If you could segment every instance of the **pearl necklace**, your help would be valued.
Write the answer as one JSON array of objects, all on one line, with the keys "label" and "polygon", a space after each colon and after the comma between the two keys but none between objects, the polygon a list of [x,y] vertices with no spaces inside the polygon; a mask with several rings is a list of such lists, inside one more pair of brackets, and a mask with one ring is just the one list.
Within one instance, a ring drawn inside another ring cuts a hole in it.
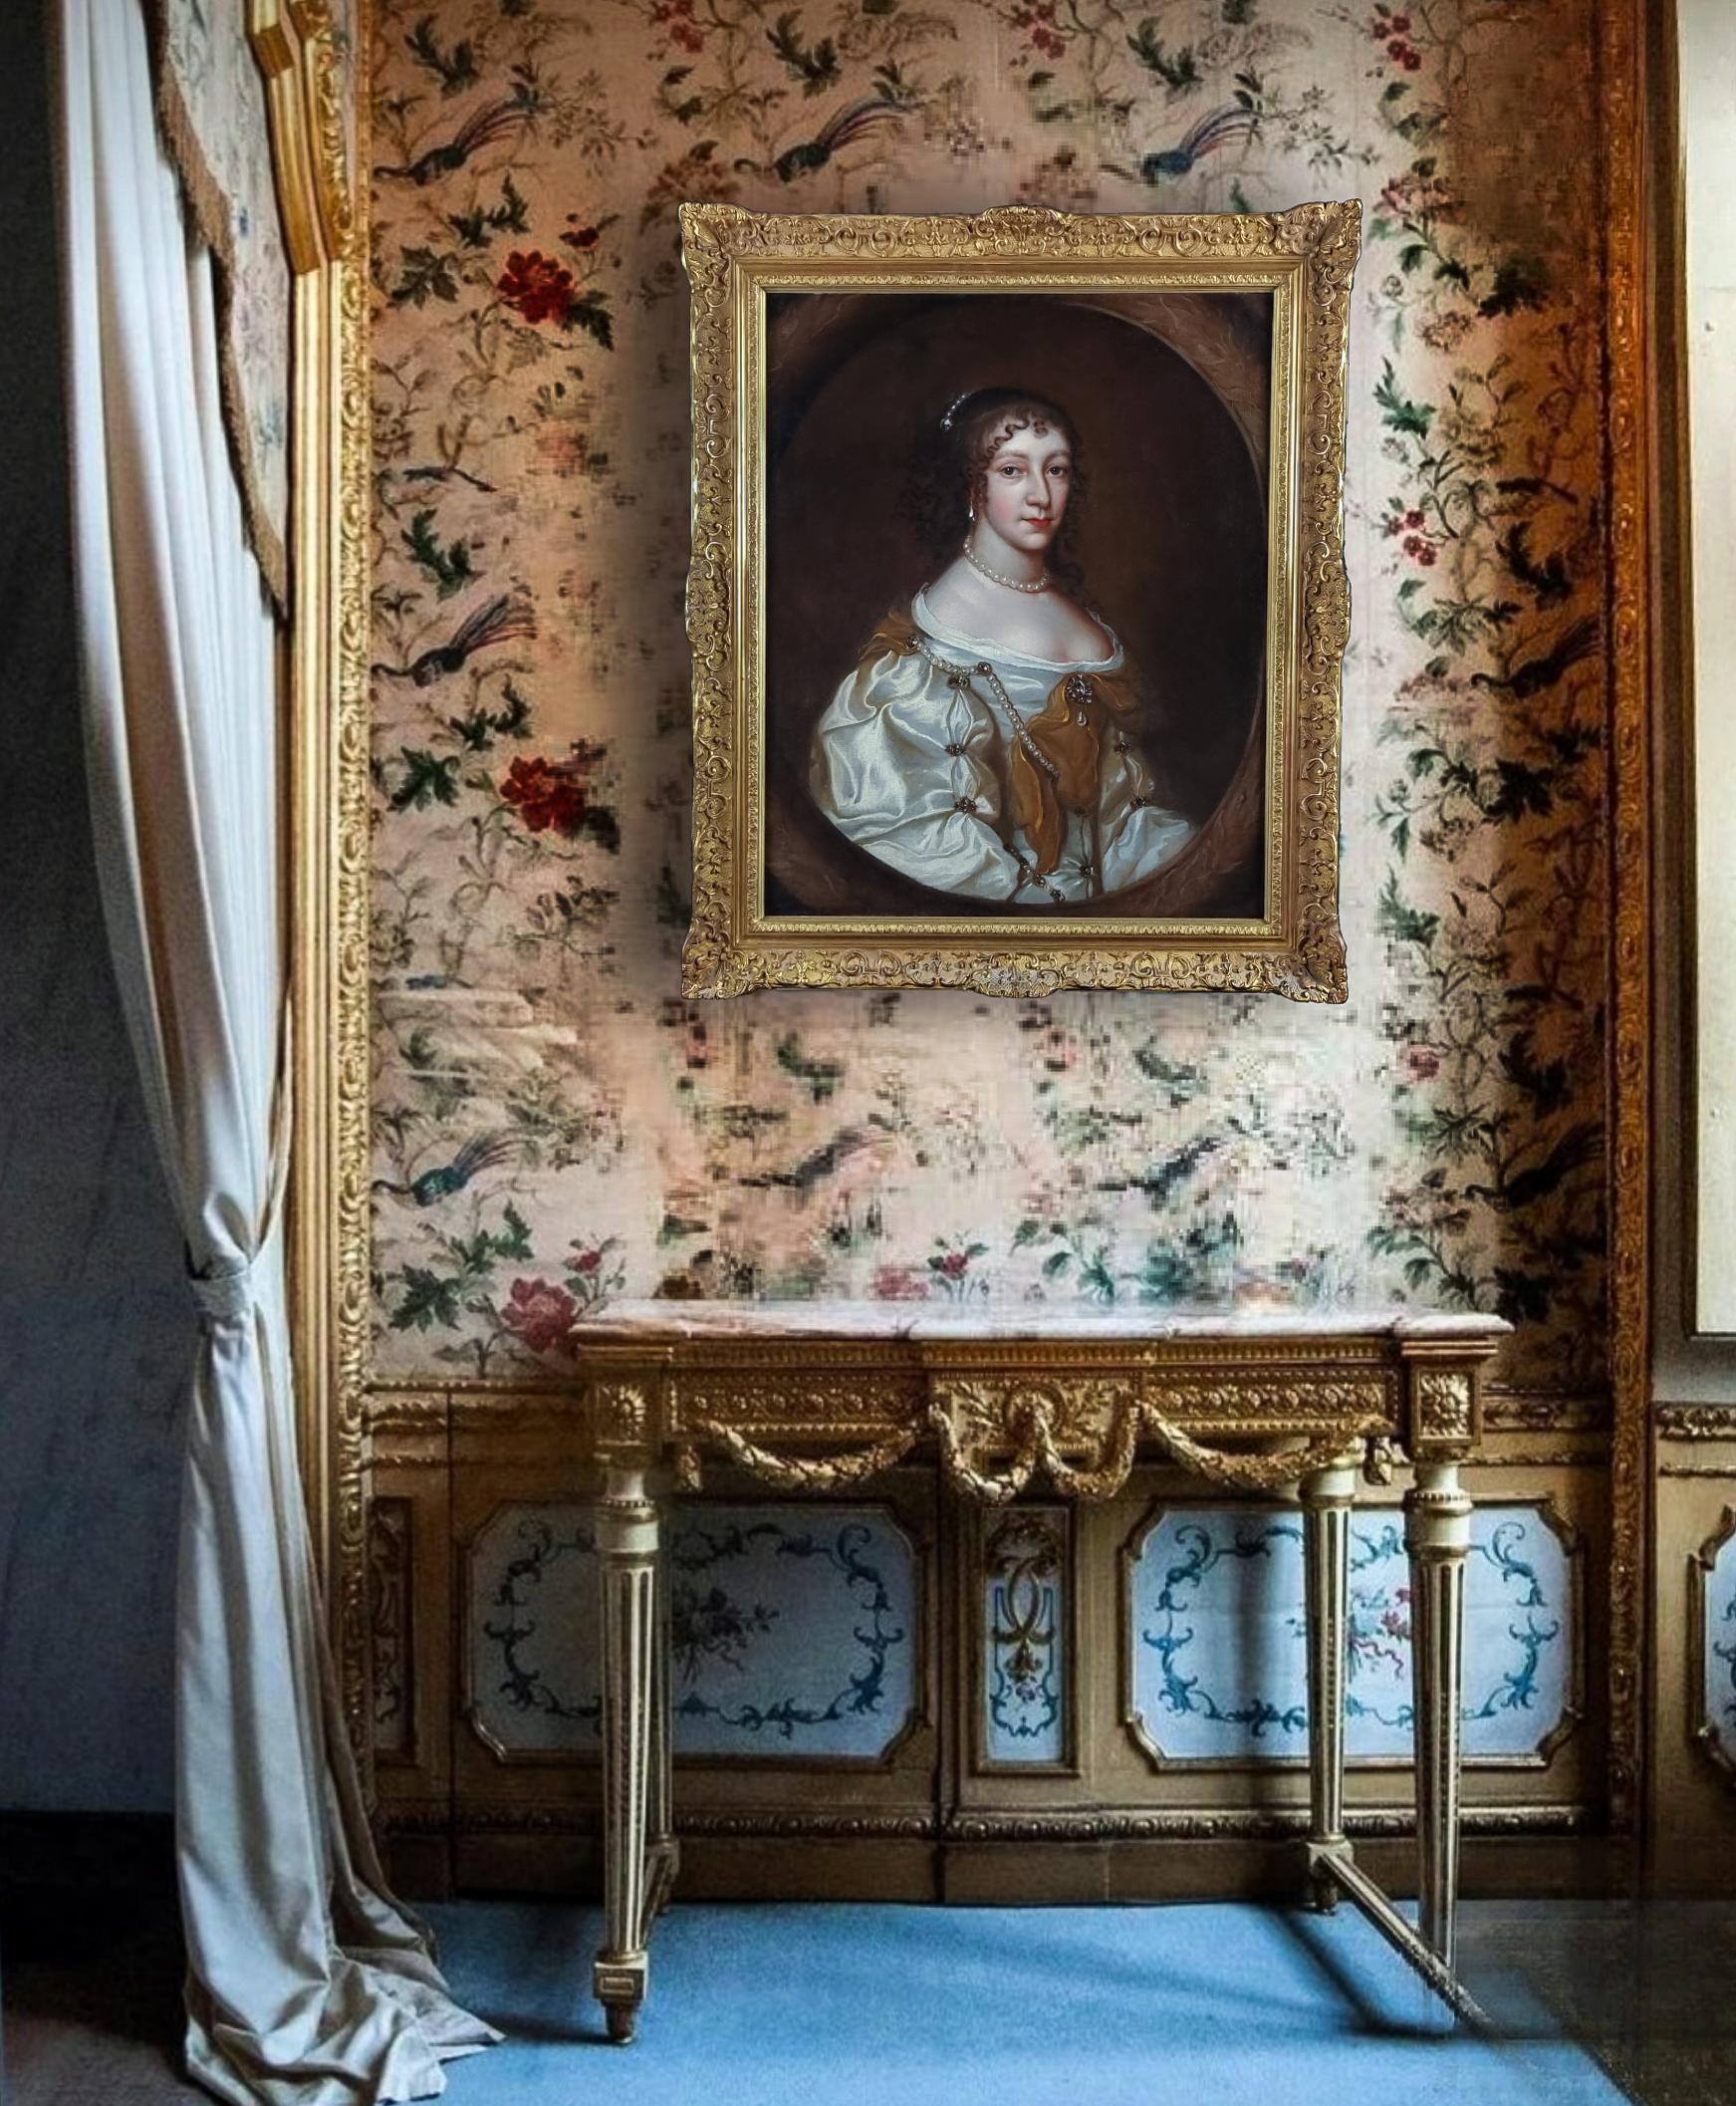
[{"label": "pearl necklace", "polygon": [[973,568],[990,581],[1005,588],[1028,594],[1042,593],[1050,589],[1052,581],[1047,572],[1039,580],[1032,582],[1016,580],[998,573],[983,562],[974,551],[971,539],[968,534],[962,545],[962,553]]}]

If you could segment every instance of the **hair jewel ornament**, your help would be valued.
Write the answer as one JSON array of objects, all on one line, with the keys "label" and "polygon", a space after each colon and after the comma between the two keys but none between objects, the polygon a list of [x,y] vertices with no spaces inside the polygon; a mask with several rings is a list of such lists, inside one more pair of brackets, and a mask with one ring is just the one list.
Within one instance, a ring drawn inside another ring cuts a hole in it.
[{"label": "hair jewel ornament", "polygon": [[975,391],[967,389],[952,401],[940,419],[940,429],[950,432],[953,428],[956,412]]}]

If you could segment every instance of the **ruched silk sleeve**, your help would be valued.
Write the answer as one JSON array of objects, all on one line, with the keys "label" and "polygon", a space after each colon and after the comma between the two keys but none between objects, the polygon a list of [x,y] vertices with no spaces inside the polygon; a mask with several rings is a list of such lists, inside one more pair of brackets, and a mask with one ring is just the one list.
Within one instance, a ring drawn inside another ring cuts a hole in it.
[{"label": "ruched silk sleeve", "polygon": [[1027,870],[1005,843],[1012,828],[1002,808],[1004,792],[996,768],[997,731],[984,706],[919,653],[886,650],[868,658],[842,682],[816,728],[811,759],[811,788],[820,808],[846,835],[885,864],[924,886],[988,902],[1008,904],[1029,880]]}]

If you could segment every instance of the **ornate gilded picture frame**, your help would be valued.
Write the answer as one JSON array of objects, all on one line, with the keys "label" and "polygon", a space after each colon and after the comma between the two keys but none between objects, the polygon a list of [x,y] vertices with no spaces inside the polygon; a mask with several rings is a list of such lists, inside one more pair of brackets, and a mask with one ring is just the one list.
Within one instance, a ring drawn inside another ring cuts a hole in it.
[{"label": "ornate gilded picture frame", "polygon": [[1322,1002],[1347,996],[1338,901],[1340,670],[1349,625],[1342,505],[1349,296],[1362,218],[1355,200],[1223,217],[1091,216],[1015,206],[966,217],[775,216],[715,203],[682,207],[683,250],[692,296],[694,898],[682,969],[687,994],[719,996],[784,985],[943,986],[1013,996],[1071,987],[1251,990]]}]

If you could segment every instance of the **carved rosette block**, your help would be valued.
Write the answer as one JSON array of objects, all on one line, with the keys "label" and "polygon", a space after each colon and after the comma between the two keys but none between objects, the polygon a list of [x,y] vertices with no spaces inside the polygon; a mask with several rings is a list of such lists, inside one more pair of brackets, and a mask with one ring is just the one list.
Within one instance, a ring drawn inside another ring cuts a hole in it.
[{"label": "carved rosette block", "polygon": [[1460,1357],[1406,1355],[1406,1447],[1413,1461],[1419,1462],[1431,1456],[1462,1456],[1470,1450],[1481,1432],[1481,1406],[1478,1362]]}]

